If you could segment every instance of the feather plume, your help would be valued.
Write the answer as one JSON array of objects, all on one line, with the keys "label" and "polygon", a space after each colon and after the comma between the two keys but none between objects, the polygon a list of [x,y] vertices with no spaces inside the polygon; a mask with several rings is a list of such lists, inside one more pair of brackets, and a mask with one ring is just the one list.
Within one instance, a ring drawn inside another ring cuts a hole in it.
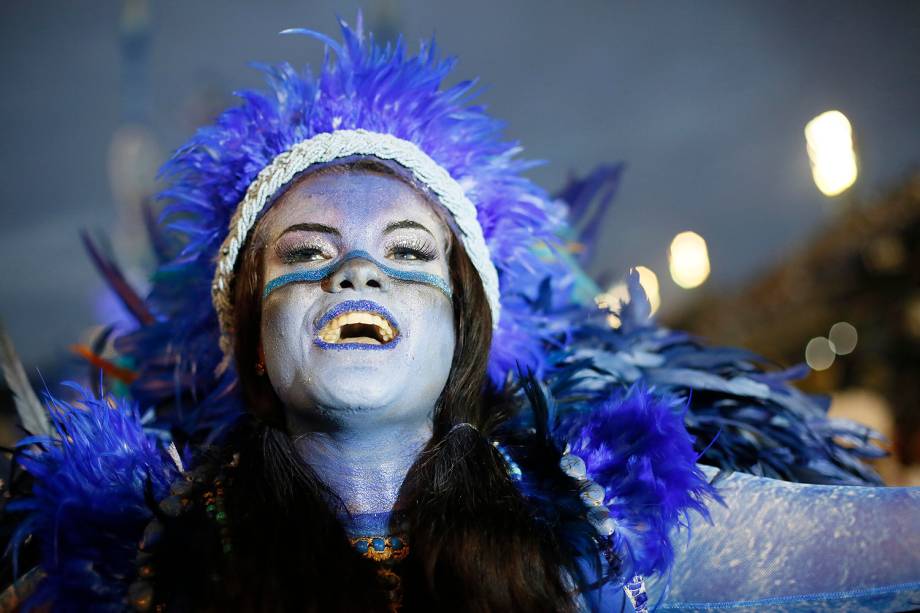
[{"label": "feather plume", "polygon": [[685,406],[681,407],[671,399],[656,396],[643,387],[635,387],[625,392],[616,394],[588,415],[569,415],[560,428],[571,452],[584,460],[590,477],[606,489],[605,502],[616,522],[615,544],[627,564],[627,576],[667,575],[674,558],[671,533],[676,528],[690,528],[690,510],[708,520],[707,499],[720,500],[696,463],[698,455],[693,446],[693,439],[684,426]]},{"label": "feather plume", "polygon": [[827,418],[827,399],[806,394],[792,386],[792,381],[803,374],[802,368],[764,370],[765,359],[741,349],[713,347],[685,333],[663,328],[650,319],[650,306],[635,272],[628,274],[629,300],[619,308],[620,327],[614,330],[607,325],[605,312],[595,309],[583,309],[546,317],[570,322],[558,350],[548,355],[552,366],[545,377],[563,413],[590,413],[612,396],[637,383],[687,403],[684,419],[688,431],[695,437],[703,464],[791,481],[830,484],[880,484],[878,476],[859,459],[877,457],[883,452],[873,443],[880,437],[869,429]]},{"label": "feather plume", "polygon": [[128,282],[119,266],[111,258],[106,257],[87,232],[83,231],[80,236],[87,252],[100,275],[104,278],[111,289],[140,325],[148,325],[154,323],[154,318],[144,301],[131,286]]},{"label": "feather plume", "polygon": [[599,539],[595,529],[585,518],[586,508],[579,495],[577,484],[558,468],[562,453],[553,433],[558,424],[554,398],[532,373],[522,373],[520,377],[521,388],[530,410],[521,414],[521,418],[528,419],[528,427],[506,427],[500,435],[503,448],[521,469],[521,478],[516,484],[528,501],[536,517],[553,528],[557,540],[571,559],[577,561],[576,565],[569,569],[570,575],[586,598],[592,599],[595,590],[609,579],[619,575],[618,559],[604,555],[606,544]]},{"label": "feather plume", "polygon": [[556,193],[555,198],[567,204],[569,220],[575,236],[567,237],[578,241],[578,262],[583,265],[592,260],[597,236],[602,220],[606,217],[614,197],[619,187],[624,168],[623,164],[612,165],[602,164],[582,178],[571,177],[562,189]]},{"label": "feather plume", "polygon": [[22,426],[26,432],[35,435],[50,436],[52,431],[47,413],[35,393],[26,375],[13,343],[1,321],[0,324],[0,364],[7,384],[13,395],[15,404]]},{"label": "feather plume", "polygon": [[30,533],[38,541],[41,557],[41,568],[46,574],[37,590],[27,601],[27,608],[53,602],[57,611],[124,611],[127,587],[135,572],[136,543],[153,514],[144,495],[147,490],[156,500],[164,497],[172,480],[178,475],[176,466],[158,441],[144,432],[136,406],[122,402],[112,397],[98,397],[74,384],[65,384],[78,397],[71,403],[47,396],[57,438],[34,436],[19,442],[19,462],[35,479],[31,498],[14,500],[7,505],[6,512],[25,514],[12,539],[14,559],[20,545]]}]

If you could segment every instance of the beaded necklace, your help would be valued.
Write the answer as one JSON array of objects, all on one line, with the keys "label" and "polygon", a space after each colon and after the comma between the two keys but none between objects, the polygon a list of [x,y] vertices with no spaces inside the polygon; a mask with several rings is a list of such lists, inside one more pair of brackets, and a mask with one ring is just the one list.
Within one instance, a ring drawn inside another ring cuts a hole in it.
[{"label": "beaded necklace", "polygon": [[395,566],[409,555],[409,547],[406,536],[407,524],[403,513],[388,513],[357,514],[343,519],[352,547],[363,557],[376,563],[378,579],[389,600],[389,610],[395,613],[401,609],[403,600],[402,581]]}]

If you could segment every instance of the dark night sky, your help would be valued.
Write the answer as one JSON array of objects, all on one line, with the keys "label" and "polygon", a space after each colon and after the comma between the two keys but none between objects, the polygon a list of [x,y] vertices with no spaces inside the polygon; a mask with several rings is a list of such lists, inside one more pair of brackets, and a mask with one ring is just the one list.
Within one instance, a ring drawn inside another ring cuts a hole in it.
[{"label": "dark night sky", "polygon": [[228,0],[207,3],[196,0],[153,2],[147,53],[132,60],[119,36],[122,2],[13,0],[0,4],[0,174],[0,313],[29,365],[42,365],[61,355],[95,318],[93,294],[101,287],[79,244],[78,229],[86,228],[119,234],[113,245],[127,263],[142,267],[143,238],[126,206],[117,204],[108,176],[109,147],[116,130],[127,121],[140,121],[154,140],[156,163],[190,134],[196,121],[230,100],[230,90],[259,85],[259,74],[246,66],[250,60],[318,63],[323,49],[312,40],[274,35],[285,27],[309,27],[334,34],[336,12],[350,19],[363,4],[369,28],[403,32],[412,43],[435,32],[443,50],[459,56],[458,79],[479,75],[488,87],[481,97],[495,115],[508,120],[510,136],[522,141],[527,156],[550,162],[532,175],[551,191],[572,171],[585,173],[600,161],[626,161],[627,171],[613,211],[605,221],[596,273],[644,263],[658,272],[666,309],[691,297],[668,279],[665,251],[675,232],[691,228],[707,238],[714,269],[707,291],[732,287],[809,238],[840,206],[818,193],[810,177],[801,129],[810,118],[833,107],[847,113],[858,135],[861,177],[849,198],[867,199],[894,183],[920,162],[920,2],[765,1],[754,2],[468,1],[393,0],[381,3]]}]

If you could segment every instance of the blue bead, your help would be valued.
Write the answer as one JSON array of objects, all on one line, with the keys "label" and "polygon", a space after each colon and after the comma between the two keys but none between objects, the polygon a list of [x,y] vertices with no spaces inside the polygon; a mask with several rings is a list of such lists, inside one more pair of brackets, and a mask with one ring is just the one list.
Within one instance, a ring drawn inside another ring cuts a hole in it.
[{"label": "blue bead", "polygon": [[376,551],[385,551],[385,542],[383,538],[379,537],[376,537],[371,540],[371,544]]},{"label": "blue bead", "polygon": [[403,544],[400,538],[394,536],[390,538],[391,547],[395,550],[399,550],[403,548]]},{"label": "blue bead", "polygon": [[369,547],[367,540],[361,540],[356,543],[356,550],[362,554],[367,552]]}]

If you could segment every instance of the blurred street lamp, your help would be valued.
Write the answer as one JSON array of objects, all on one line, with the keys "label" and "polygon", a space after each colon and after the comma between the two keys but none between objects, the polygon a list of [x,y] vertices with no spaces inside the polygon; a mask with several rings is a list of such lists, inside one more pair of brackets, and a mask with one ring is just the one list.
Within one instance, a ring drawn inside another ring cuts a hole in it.
[{"label": "blurred street lamp", "polygon": [[814,181],[819,190],[828,197],[839,195],[855,183],[858,171],[851,124],[845,115],[839,111],[832,110],[821,114],[810,121],[805,127],[805,138]]},{"label": "blurred street lamp", "polygon": [[672,241],[669,250],[669,267],[672,278],[677,285],[685,289],[695,288],[704,283],[710,273],[710,263],[706,241],[697,233],[690,231],[685,231],[676,235]]}]

